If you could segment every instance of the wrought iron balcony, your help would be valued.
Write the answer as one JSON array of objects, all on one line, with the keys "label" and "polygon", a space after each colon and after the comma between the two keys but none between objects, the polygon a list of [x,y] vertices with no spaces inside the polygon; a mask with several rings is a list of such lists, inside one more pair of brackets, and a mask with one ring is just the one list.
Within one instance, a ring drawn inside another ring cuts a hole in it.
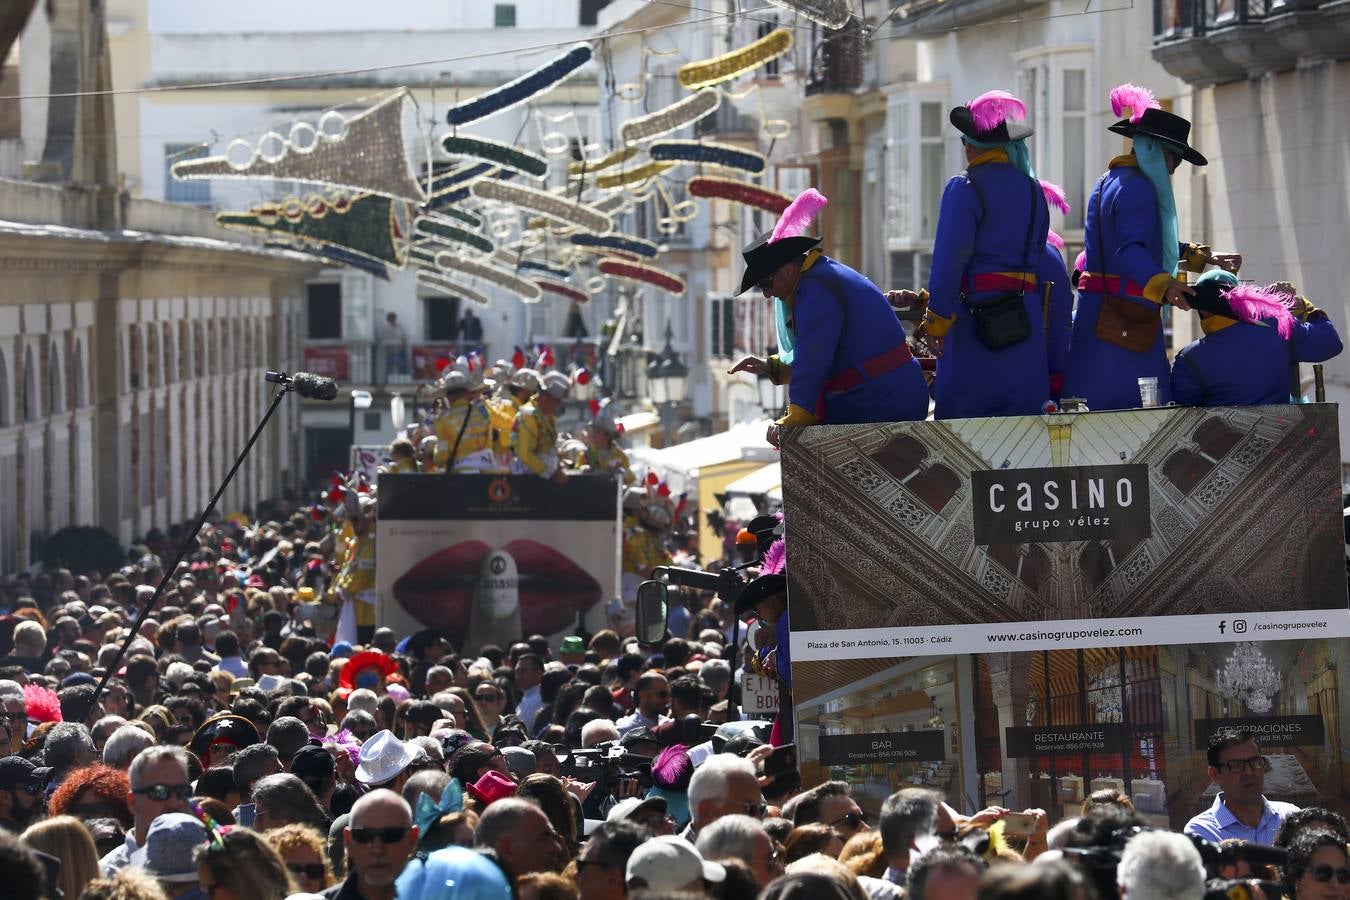
[{"label": "wrought iron balcony", "polygon": [[1336,0],[1324,3],[1314,0],[1154,0],[1154,58],[1172,74],[1194,85],[1205,86],[1294,69],[1301,64],[1350,57],[1350,0]]},{"label": "wrought iron balcony", "polygon": [[832,32],[813,25],[812,57],[805,89],[806,95],[851,92],[863,86],[868,45],[865,27],[861,19],[855,16],[843,28]]}]

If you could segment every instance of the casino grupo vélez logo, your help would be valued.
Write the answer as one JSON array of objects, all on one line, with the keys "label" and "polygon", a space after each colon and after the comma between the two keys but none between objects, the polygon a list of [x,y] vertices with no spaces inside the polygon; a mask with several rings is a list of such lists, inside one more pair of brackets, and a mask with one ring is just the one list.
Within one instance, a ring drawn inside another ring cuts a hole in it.
[{"label": "casino grupo v\u00e9lez logo", "polygon": [[1128,538],[1141,539],[1151,535],[1148,466],[1139,464],[984,470],[971,472],[974,537],[978,545],[1055,542]]}]

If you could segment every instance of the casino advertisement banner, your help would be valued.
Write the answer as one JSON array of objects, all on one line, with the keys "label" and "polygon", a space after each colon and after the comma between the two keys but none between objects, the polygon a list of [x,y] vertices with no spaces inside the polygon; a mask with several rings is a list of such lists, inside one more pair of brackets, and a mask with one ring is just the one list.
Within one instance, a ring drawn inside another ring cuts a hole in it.
[{"label": "casino advertisement banner", "polygon": [[444,630],[458,649],[492,643],[504,646],[536,632],[554,638],[573,633],[580,614],[591,633],[605,627],[605,605],[617,592],[619,573],[619,485],[607,476],[574,476],[564,486],[530,475],[461,475],[383,474],[379,476],[376,554],[377,624],[392,627],[400,637],[427,626]]},{"label": "casino advertisement banner", "polygon": [[1338,432],[1334,405],[1294,405],[1251,408],[1170,408],[1030,417],[796,429],[783,442],[795,709],[800,757],[808,784],[833,777],[852,781],[872,811],[893,790],[909,785],[932,786],[964,810],[988,804],[1046,809],[1054,820],[1076,814],[1085,796],[1103,787],[1122,790],[1155,822],[1177,827],[1214,800],[1204,758],[1204,740],[1225,723],[1255,728],[1271,762],[1266,796],[1341,806],[1343,740],[1336,673],[1350,627],[1341,508]]}]

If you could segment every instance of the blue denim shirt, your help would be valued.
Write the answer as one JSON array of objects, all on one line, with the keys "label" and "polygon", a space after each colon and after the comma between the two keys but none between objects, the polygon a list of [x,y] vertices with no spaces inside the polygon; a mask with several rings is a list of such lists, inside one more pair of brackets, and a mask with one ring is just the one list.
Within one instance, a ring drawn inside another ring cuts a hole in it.
[{"label": "blue denim shirt", "polygon": [[1276,834],[1284,816],[1299,810],[1297,806],[1284,802],[1267,800],[1263,796],[1264,810],[1259,823],[1255,828],[1245,825],[1237,819],[1224,803],[1224,795],[1221,791],[1216,797],[1212,807],[1192,818],[1183,829],[1186,834],[1194,835],[1215,843],[1232,838],[1242,839],[1254,844],[1273,845]]}]

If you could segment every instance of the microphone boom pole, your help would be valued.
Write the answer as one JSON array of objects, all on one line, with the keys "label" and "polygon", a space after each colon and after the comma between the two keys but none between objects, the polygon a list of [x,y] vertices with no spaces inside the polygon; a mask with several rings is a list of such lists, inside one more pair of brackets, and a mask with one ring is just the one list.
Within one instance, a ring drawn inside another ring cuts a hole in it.
[{"label": "microphone boom pole", "polygon": [[[139,614],[114,658],[109,662],[107,669],[80,721],[88,717],[90,711],[96,706],[108,683],[117,671],[131,644],[140,633],[140,629],[158,603],[171,580],[177,577],[177,571],[226,489],[254,446],[284,397],[296,388],[295,379],[308,373],[297,373],[294,378],[286,374],[268,371],[266,381],[279,385],[266,411],[231,468],[207,504],[190,532],[184,539],[172,564],[165,567],[160,581],[153,595]],[[319,376],[310,376],[317,384]],[[308,391],[301,390],[302,395],[309,395]],[[320,379],[331,384],[331,379]]]}]

